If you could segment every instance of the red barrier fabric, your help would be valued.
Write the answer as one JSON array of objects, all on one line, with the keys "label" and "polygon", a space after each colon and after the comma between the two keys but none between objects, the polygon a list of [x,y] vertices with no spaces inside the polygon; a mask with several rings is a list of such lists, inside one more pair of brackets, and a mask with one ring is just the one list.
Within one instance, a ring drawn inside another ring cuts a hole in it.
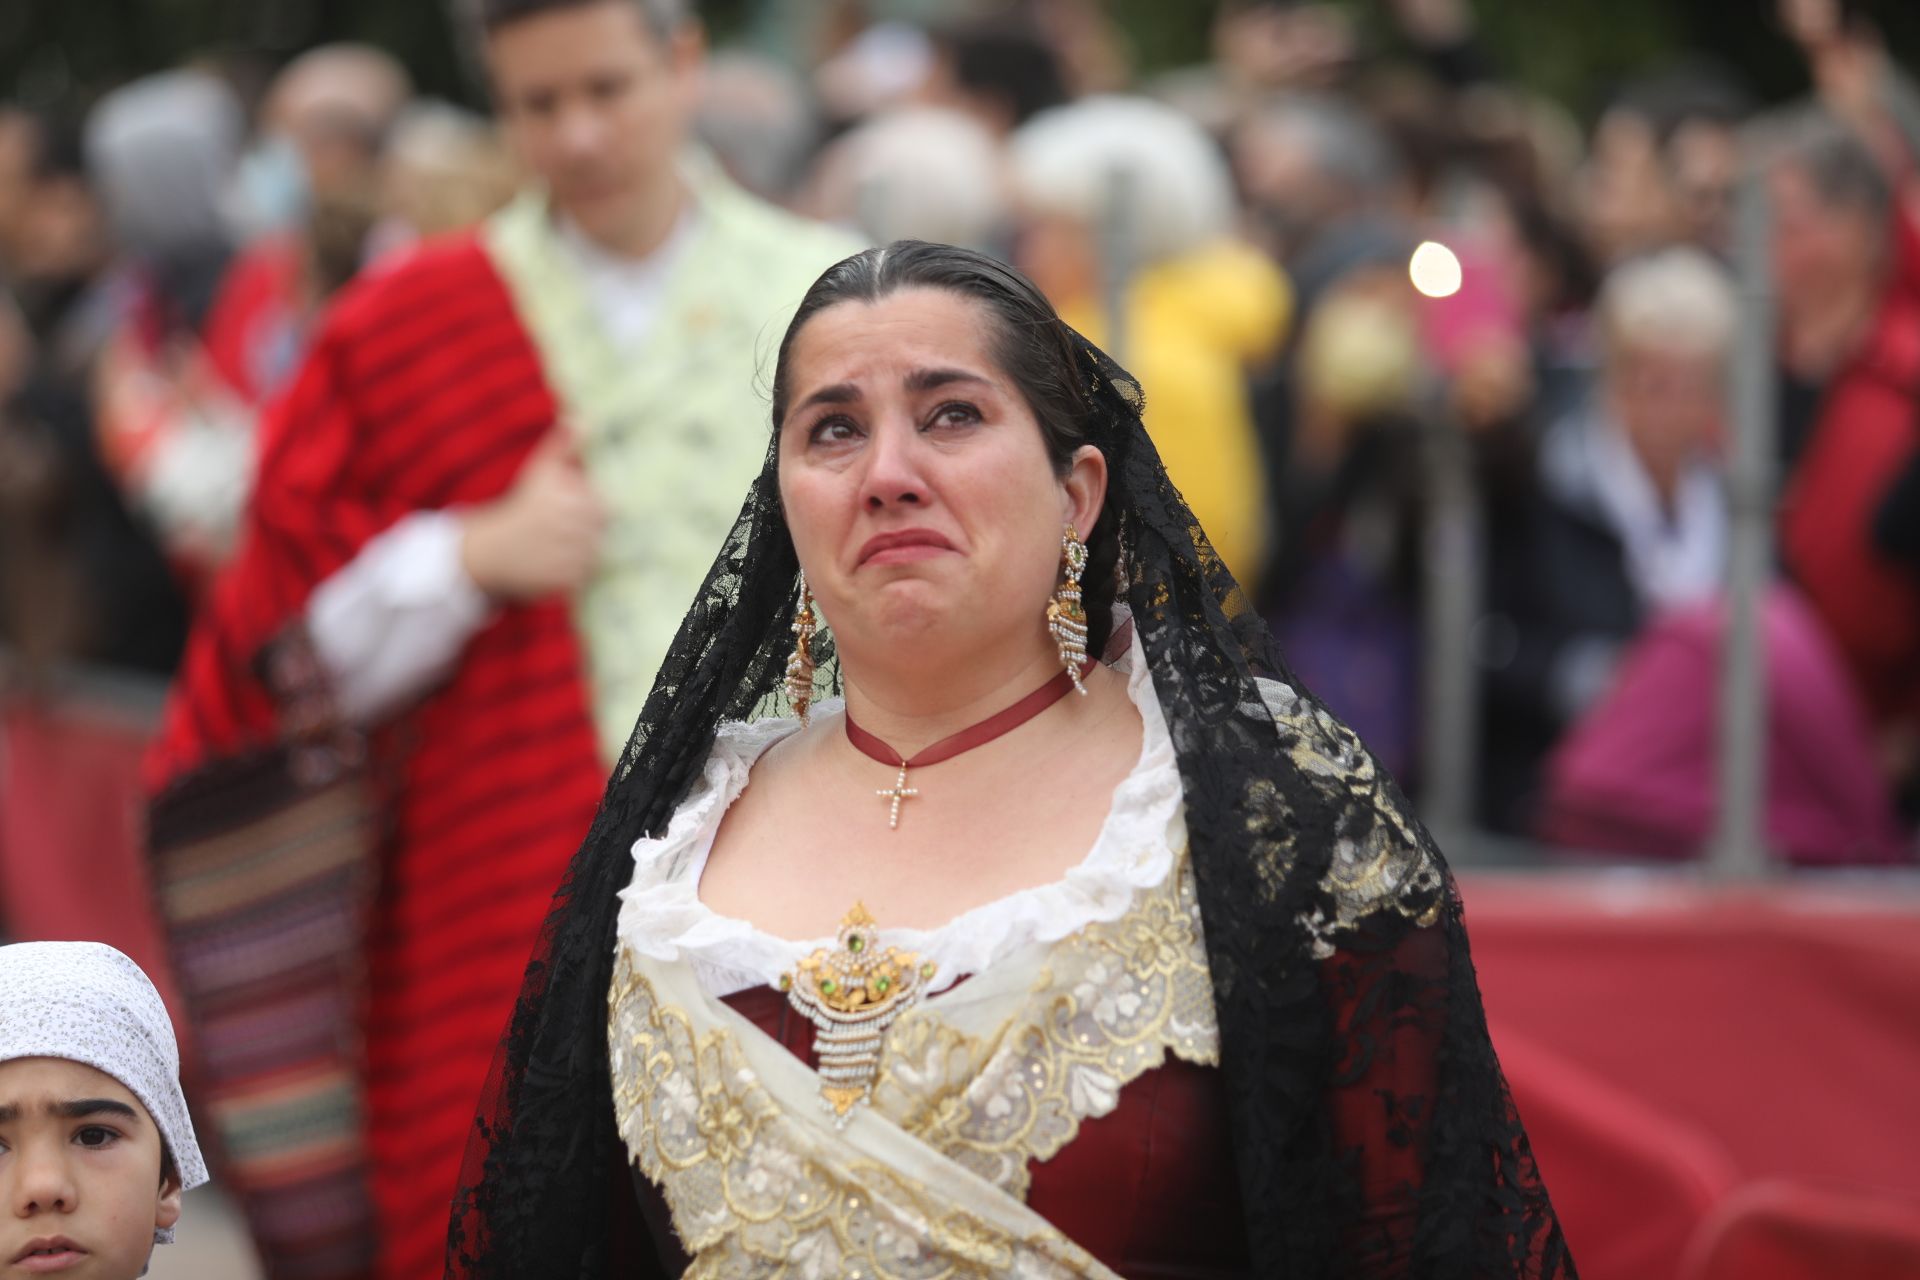
[{"label": "red barrier fabric", "polygon": [[15,940],[84,940],[105,942],[125,952],[146,971],[168,1004],[178,1033],[184,1035],[185,1023],[168,970],[138,829],[144,802],[139,766],[150,732],[141,719],[105,705],[11,697],[0,704],[0,932]]},{"label": "red barrier fabric", "polygon": [[1678,1262],[1700,1226],[1738,1180],[1732,1160],[1714,1138],[1680,1116],[1664,1113],[1497,1019],[1491,1025],[1493,1040],[1584,1280],[1679,1280]]},{"label": "red barrier fabric", "polygon": [[1920,1275],[1920,1197],[1885,1196],[1851,1189],[1784,1181],[1757,1183],[1731,1197],[1704,1227],[1682,1266],[1682,1280],[1913,1280]]},{"label": "red barrier fabric", "polygon": [[1532,1077],[1526,1045],[1510,1060],[1520,1104],[1583,1276],[1596,1280],[1639,1273],[1598,1270],[1610,1225],[1631,1212],[1639,1190],[1589,1177],[1577,1167],[1594,1146],[1553,1119],[1557,1114],[1602,1123],[1611,1099],[1625,1094],[1643,1114],[1672,1116],[1723,1150],[1741,1184],[1780,1177],[1863,1187],[1920,1199],[1920,914],[1920,879],[1891,877],[1874,881],[1782,884],[1734,889],[1621,873],[1551,877],[1468,875],[1463,889],[1476,969],[1496,1036],[1507,1027],[1597,1084],[1589,1101],[1564,1094],[1580,1087],[1567,1072],[1540,1120],[1527,1109]]}]

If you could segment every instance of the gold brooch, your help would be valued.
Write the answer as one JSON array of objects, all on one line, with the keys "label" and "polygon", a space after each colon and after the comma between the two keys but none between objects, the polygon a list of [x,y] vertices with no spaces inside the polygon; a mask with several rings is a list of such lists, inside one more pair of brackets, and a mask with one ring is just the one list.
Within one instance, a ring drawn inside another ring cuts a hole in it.
[{"label": "gold brooch", "polygon": [[796,972],[781,976],[780,985],[794,1008],[814,1023],[823,1102],[836,1118],[836,1127],[845,1127],[854,1107],[870,1102],[886,1031],[900,1015],[920,1000],[936,966],[895,947],[880,948],[872,916],[858,902],[843,920],[834,947],[819,949],[799,963]]}]

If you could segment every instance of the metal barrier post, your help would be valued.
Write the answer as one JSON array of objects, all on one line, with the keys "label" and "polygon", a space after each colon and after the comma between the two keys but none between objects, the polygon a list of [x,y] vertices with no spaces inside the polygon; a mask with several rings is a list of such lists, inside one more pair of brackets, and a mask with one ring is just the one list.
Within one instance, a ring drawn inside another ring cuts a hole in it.
[{"label": "metal barrier post", "polygon": [[1102,269],[1102,302],[1106,322],[1105,351],[1118,363],[1125,367],[1128,357],[1128,297],[1137,265],[1133,171],[1123,164],[1114,164],[1107,176],[1104,210],[1099,229]]},{"label": "metal barrier post", "polygon": [[1763,168],[1750,165],[1735,196],[1734,261],[1741,307],[1737,339],[1729,370],[1730,450],[1727,483],[1730,524],[1718,725],[1718,820],[1706,860],[1710,873],[1723,880],[1765,877],[1774,865],[1766,843],[1765,812],[1767,717],[1764,651],[1759,609],[1773,559],[1774,479],[1777,425],[1774,306],[1770,239],[1771,229]]},{"label": "metal barrier post", "polygon": [[1482,610],[1484,594],[1484,522],[1469,443],[1458,426],[1441,416],[1423,436],[1423,453],[1427,469],[1427,506],[1423,534],[1420,795],[1424,821],[1457,862],[1471,847],[1466,835],[1473,826],[1480,749],[1480,673],[1473,649],[1473,631]]}]

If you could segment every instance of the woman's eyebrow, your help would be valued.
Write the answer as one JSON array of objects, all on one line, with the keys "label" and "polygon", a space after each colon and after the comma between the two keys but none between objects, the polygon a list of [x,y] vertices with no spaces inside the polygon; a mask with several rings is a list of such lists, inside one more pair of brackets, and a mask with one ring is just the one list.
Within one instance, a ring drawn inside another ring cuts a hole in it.
[{"label": "woman's eyebrow", "polygon": [[[986,386],[992,385],[988,379],[976,373],[954,368],[917,369],[906,377],[904,384],[908,391],[922,392],[957,383],[970,383]],[[795,407],[795,414],[819,404],[845,404],[858,402],[863,396],[856,384],[842,382],[830,385],[812,392]]]},{"label": "woman's eyebrow", "polygon": [[991,385],[987,379],[975,373],[953,368],[934,368],[913,371],[904,381],[908,391],[921,392],[960,382]]},{"label": "woman's eyebrow", "polygon": [[851,383],[837,383],[817,390],[805,398],[793,411],[797,413],[818,404],[843,404],[857,402],[860,398],[860,390]]}]

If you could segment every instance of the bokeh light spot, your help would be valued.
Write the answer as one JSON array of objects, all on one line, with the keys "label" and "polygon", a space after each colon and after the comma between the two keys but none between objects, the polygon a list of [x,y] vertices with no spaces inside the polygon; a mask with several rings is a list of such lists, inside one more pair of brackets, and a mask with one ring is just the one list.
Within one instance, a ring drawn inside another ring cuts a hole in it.
[{"label": "bokeh light spot", "polygon": [[1446,298],[1458,292],[1463,283],[1463,270],[1457,255],[1444,245],[1433,241],[1424,241],[1416,248],[1410,260],[1409,272],[1412,283],[1419,292],[1430,298]]}]

